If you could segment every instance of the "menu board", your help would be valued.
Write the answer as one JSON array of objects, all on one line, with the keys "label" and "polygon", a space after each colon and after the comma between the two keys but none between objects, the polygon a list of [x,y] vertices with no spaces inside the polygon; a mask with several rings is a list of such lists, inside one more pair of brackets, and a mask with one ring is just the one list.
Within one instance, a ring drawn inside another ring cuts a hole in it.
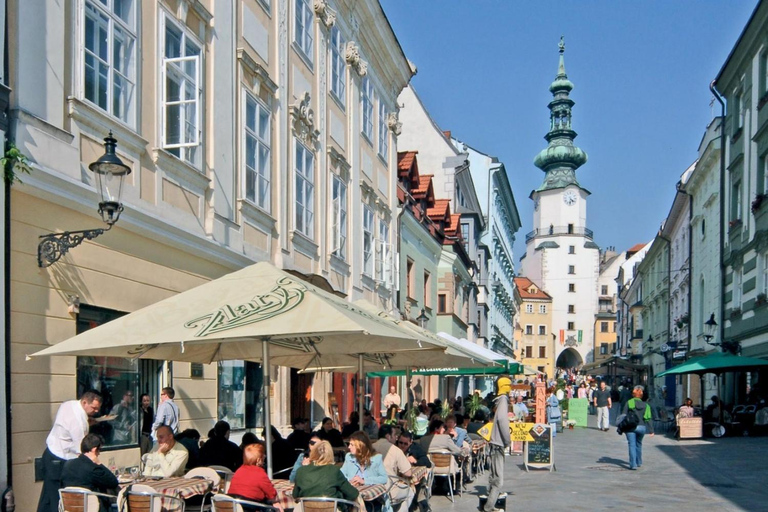
[{"label": "menu board", "polygon": [[530,431],[533,441],[526,442],[524,453],[524,465],[527,472],[529,467],[538,468],[549,468],[551,472],[555,470],[552,432],[550,424],[535,424]]},{"label": "menu board", "polygon": [[582,427],[587,427],[588,398],[573,398],[568,400],[568,420],[573,420],[576,422],[575,426]]}]

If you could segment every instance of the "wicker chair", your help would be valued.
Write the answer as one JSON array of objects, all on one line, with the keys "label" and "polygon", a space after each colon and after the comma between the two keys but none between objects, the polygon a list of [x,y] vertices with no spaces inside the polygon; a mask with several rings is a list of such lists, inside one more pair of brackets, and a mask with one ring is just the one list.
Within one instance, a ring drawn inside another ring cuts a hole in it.
[{"label": "wicker chair", "polygon": [[212,497],[212,512],[244,512],[243,506],[246,506],[252,509],[256,509],[260,511],[269,512],[277,512],[279,509],[273,506],[247,500],[236,498],[223,494],[219,494]]},{"label": "wicker chair", "polygon": [[184,500],[180,498],[159,493],[151,487],[145,485],[135,484],[121,490],[117,498],[117,503],[118,509],[122,512],[185,512],[185,504]]},{"label": "wicker chair", "polygon": [[59,512],[99,512],[100,502],[99,498],[107,498],[113,501],[117,498],[111,495],[95,492],[85,488],[77,487],[67,487],[59,490]]},{"label": "wicker chair", "polygon": [[339,505],[345,505],[348,512],[356,512],[358,509],[358,503],[338,498],[322,497],[308,497],[306,498],[300,498],[299,502],[302,506],[304,512],[337,512]]},{"label": "wicker chair", "polygon": [[427,454],[433,465],[432,471],[433,477],[442,477],[447,478],[449,486],[450,498],[452,502],[455,502],[454,497],[454,479],[458,474],[460,478],[456,491],[460,494],[462,477],[462,469],[456,461],[453,455],[449,452],[432,452]]}]

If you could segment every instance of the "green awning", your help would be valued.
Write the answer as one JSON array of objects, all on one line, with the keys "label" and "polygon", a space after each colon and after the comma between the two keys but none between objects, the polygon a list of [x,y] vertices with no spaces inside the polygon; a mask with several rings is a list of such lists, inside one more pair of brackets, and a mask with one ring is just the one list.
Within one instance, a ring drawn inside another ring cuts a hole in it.
[{"label": "green awning", "polygon": [[[415,368],[411,371],[411,375],[427,375],[450,376],[465,376],[472,375],[476,376],[489,375],[514,375],[520,373],[521,368],[519,363],[509,363],[506,361],[501,360],[497,362],[501,365],[484,368]],[[391,371],[371,372],[365,374],[369,377],[384,377],[403,376],[407,373],[403,370],[395,370]]]},{"label": "green awning", "polygon": [[705,356],[691,359],[686,362],[658,374],[657,377],[668,375],[683,374],[687,374],[691,373],[700,375],[708,373],[719,374],[730,372],[740,371],[755,370],[768,367],[768,360],[739,356],[728,353],[715,352]]}]

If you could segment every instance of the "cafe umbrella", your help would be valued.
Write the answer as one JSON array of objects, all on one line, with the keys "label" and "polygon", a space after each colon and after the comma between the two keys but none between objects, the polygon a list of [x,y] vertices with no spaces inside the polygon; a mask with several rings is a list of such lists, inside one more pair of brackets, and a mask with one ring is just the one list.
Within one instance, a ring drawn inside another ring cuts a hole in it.
[{"label": "cafe umbrella", "polygon": [[[446,352],[446,347],[431,343],[429,339],[395,326],[390,322],[278,269],[268,262],[260,262],[168,298],[51,346],[28,357],[74,355],[134,358],[206,363],[227,360],[261,361],[264,371],[263,396],[268,396],[270,364],[302,369],[314,364],[328,369],[353,365],[360,362],[381,368],[394,364],[404,364],[415,352],[430,351],[437,357]],[[265,400],[265,431],[267,454],[271,461],[271,436],[269,428],[269,400]]]},{"label": "cafe umbrella", "polygon": [[[701,376],[710,373],[718,376],[718,388],[720,384],[720,376],[725,373],[739,371],[760,370],[758,369],[768,368],[768,360],[740,356],[726,352],[714,352],[707,355],[691,359],[679,365],[658,374],[657,377],[661,377],[669,375],[695,374]],[[704,389],[701,385],[701,401],[702,410],[704,407]],[[722,418],[723,408],[721,405],[720,409],[719,428],[722,424]],[[722,435],[723,430],[719,431]]]}]

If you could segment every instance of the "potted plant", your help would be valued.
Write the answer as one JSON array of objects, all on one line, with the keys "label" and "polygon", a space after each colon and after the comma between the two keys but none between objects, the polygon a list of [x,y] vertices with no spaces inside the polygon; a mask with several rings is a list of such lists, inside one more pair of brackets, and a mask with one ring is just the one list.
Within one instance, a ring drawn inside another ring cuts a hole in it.
[{"label": "potted plant", "polygon": [[734,219],[728,222],[730,223],[728,224],[730,229],[735,228],[741,225],[742,223],[741,219]]},{"label": "potted plant", "polygon": [[565,425],[571,430],[573,429],[577,422],[573,419],[570,419],[565,421]]},{"label": "potted plant", "polygon": [[751,204],[751,210],[753,214],[760,210],[761,206],[763,202],[766,198],[766,194],[764,193],[758,193],[755,197]]},{"label": "potted plant", "polygon": [[740,317],[742,313],[741,308],[737,308],[739,307],[732,309],[730,313],[730,318],[736,318]]},{"label": "potted plant", "polygon": [[755,304],[756,306],[760,306],[764,305],[768,303],[768,296],[764,293],[760,293],[756,296],[756,300]]}]

